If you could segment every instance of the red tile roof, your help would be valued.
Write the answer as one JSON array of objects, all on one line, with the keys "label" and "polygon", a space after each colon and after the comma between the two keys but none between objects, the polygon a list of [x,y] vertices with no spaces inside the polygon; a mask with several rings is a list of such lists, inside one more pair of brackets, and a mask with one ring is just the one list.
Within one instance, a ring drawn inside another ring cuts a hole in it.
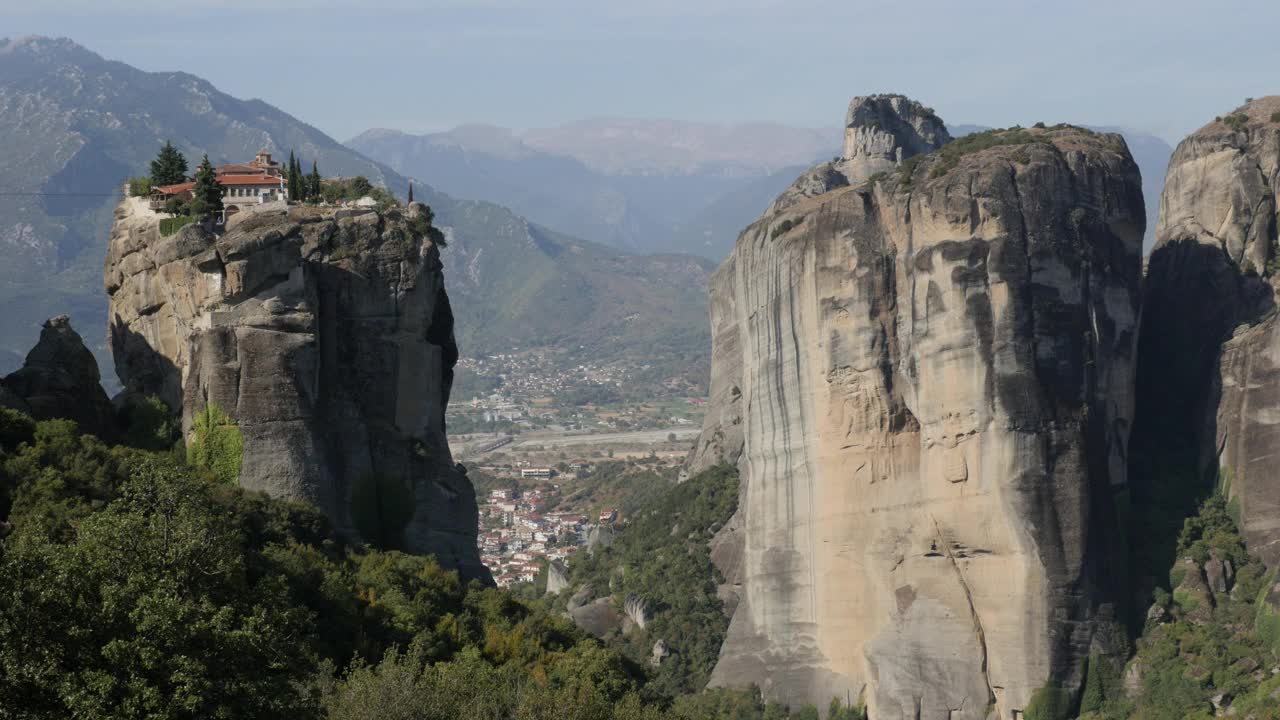
[{"label": "red tile roof", "polygon": [[153,188],[153,192],[158,192],[167,195],[173,195],[182,193],[191,190],[194,186],[194,182],[185,182],[177,184],[157,187]]},{"label": "red tile roof", "polygon": [[[218,178],[218,184],[225,184],[225,186],[260,186],[281,187],[284,182],[284,178],[263,173],[256,173],[249,176],[222,176]],[[176,184],[165,184],[159,187],[152,188],[152,192],[158,192],[162,195],[179,195],[197,186],[195,182],[180,182]]]},{"label": "red tile roof", "polygon": [[282,185],[284,181],[282,177],[263,174],[256,174],[252,175],[225,175],[217,178],[217,182],[221,185],[231,185],[240,186],[245,185],[264,186],[269,185],[274,187],[278,187]]}]

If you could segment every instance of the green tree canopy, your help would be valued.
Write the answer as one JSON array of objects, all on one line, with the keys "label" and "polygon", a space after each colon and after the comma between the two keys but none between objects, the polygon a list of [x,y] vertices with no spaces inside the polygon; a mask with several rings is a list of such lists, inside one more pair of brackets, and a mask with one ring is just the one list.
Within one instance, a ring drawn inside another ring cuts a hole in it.
[{"label": "green tree canopy", "polygon": [[205,718],[257,718],[306,716],[310,703],[298,686],[309,664],[305,641],[311,620],[307,609],[291,605],[284,582],[264,577],[251,583],[234,524],[228,524],[211,496],[212,489],[171,460],[137,457],[127,468],[128,479],[115,502],[81,521],[68,542],[61,543],[38,533],[24,532],[4,543],[0,572],[7,580],[0,589],[0,708],[19,709],[24,717]]},{"label": "green tree canopy", "polygon": [[357,176],[351,180],[350,188],[353,194],[358,198],[368,195],[372,192],[373,188],[372,184],[363,176]]},{"label": "green tree canopy", "polygon": [[156,157],[150,164],[150,177],[152,185],[161,186],[181,183],[185,181],[188,168],[187,159],[167,140]]},{"label": "green tree canopy", "polygon": [[206,153],[197,169],[194,186],[192,190],[193,198],[191,205],[191,212],[197,216],[204,217],[222,209],[222,189],[217,181],[216,174]]}]

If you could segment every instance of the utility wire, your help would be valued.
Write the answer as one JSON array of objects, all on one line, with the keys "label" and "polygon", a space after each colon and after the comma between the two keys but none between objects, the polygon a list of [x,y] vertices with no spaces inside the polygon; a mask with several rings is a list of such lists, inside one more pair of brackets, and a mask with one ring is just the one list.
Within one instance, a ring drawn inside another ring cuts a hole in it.
[{"label": "utility wire", "polygon": [[58,193],[36,192],[12,192],[0,191],[0,197],[120,197],[124,195],[124,192],[104,193]]}]

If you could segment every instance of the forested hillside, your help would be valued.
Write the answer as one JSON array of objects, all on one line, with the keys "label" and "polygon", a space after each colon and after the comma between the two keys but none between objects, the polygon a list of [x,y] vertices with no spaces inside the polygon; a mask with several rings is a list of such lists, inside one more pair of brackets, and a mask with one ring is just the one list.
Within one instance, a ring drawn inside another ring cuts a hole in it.
[{"label": "forested hillside", "polygon": [[[320,510],[239,489],[166,447],[174,429],[164,413],[138,414],[124,433],[135,446],[109,446],[65,420],[39,421],[0,407],[0,575],[7,579],[0,589],[0,717],[231,718],[476,718],[565,719],[755,717],[766,709],[753,691],[677,697],[677,692],[698,690],[696,682],[675,682],[633,658],[626,645],[594,639],[546,600],[524,600],[502,589],[460,583],[455,573],[442,571],[432,558],[351,546],[333,534]],[[671,495],[694,503],[685,519],[694,540],[707,534],[695,529],[732,503],[733,476],[719,471]],[[695,552],[686,560],[672,554],[665,568],[674,583],[711,583],[705,557]],[[637,523],[637,539],[651,536],[667,509],[657,507]],[[704,670],[715,651],[715,637],[705,635],[696,661]],[[675,603],[674,584],[654,597]],[[652,547],[649,541],[621,543],[618,549]],[[703,596],[704,613],[718,614]],[[769,717],[788,717],[779,707]]]}]

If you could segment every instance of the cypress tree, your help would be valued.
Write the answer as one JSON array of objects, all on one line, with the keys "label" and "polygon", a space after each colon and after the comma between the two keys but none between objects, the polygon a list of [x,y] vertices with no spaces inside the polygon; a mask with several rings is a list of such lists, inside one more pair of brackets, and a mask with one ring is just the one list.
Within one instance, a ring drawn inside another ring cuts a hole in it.
[{"label": "cypress tree", "polygon": [[187,159],[167,140],[156,157],[150,164],[150,175],[153,186],[171,185],[181,183],[185,181],[188,168]]},{"label": "cypress tree", "polygon": [[313,167],[308,182],[308,191],[309,199],[318,202],[321,198],[321,177],[318,171],[317,161],[313,160]]},{"label": "cypress tree", "polygon": [[410,203],[414,202],[413,184],[410,181],[408,192],[407,202]]},{"label": "cypress tree", "polygon": [[217,181],[215,172],[206,154],[197,169],[194,186],[192,190],[193,198],[191,205],[193,214],[199,217],[204,217],[214,212],[222,209],[222,189]]},{"label": "cypress tree", "polygon": [[289,160],[289,166],[287,180],[287,190],[290,201],[299,202],[303,199],[301,195],[299,165],[292,150]]}]

